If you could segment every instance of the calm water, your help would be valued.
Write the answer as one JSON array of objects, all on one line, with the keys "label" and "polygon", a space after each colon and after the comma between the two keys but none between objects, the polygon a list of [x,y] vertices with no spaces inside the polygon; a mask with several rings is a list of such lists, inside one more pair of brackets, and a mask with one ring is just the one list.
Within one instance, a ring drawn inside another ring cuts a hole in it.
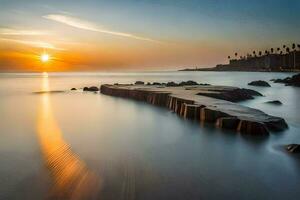
[{"label": "calm water", "polygon": [[[219,72],[164,72],[160,73],[120,73],[116,74],[92,73],[64,73],[51,74],[47,77],[40,74],[0,74],[0,199],[144,199],[264,199],[298,199],[300,194],[300,159],[284,152],[281,145],[292,143],[300,143],[300,88],[286,87],[280,84],[271,83],[271,88],[248,87],[247,83],[253,80],[269,80],[273,78],[282,78],[292,74],[273,73]],[[218,130],[212,125],[201,126],[197,123],[184,120],[167,110],[140,102],[97,94],[78,92],[33,94],[33,92],[53,90],[68,90],[72,87],[80,87],[110,83],[131,83],[137,80],[150,81],[172,81],[193,80],[203,83],[238,86],[256,89],[265,96],[241,103],[248,106],[261,109],[269,114],[280,116],[286,119],[290,127],[286,132],[272,134],[266,139],[257,139],[240,136],[233,132]],[[282,106],[265,105],[266,100],[281,100]]]}]

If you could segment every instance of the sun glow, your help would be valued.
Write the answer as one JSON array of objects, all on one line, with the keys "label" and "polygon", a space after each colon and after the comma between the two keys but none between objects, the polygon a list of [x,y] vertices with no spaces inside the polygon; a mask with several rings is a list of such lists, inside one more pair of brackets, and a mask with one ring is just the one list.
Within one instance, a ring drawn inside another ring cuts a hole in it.
[{"label": "sun glow", "polygon": [[45,53],[43,53],[40,58],[42,62],[47,62],[51,59],[50,58],[49,54]]}]

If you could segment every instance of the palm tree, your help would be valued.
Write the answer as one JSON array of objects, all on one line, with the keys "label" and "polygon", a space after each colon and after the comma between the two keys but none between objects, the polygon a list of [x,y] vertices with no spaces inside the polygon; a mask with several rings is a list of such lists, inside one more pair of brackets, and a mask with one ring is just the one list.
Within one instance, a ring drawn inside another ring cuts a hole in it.
[{"label": "palm tree", "polygon": [[300,51],[300,44],[297,44],[297,47]]},{"label": "palm tree", "polygon": [[229,61],[231,58],[229,55],[228,57]]},{"label": "palm tree", "polygon": [[280,52],[280,48],[278,47],[277,49],[277,53]]},{"label": "palm tree", "polygon": [[273,55],[274,50],[275,49],[271,48],[271,52]]},{"label": "palm tree", "polygon": [[280,51],[280,55],[284,54],[283,53],[283,51]]},{"label": "palm tree", "polygon": [[262,56],[262,51],[259,51],[259,56]]},{"label": "palm tree", "polygon": [[238,53],[235,53],[235,57],[237,57]]},{"label": "palm tree", "polygon": [[268,51],[266,49],[265,51],[265,55],[268,55]]},{"label": "palm tree", "polygon": [[287,54],[288,53],[290,52],[290,48],[288,46],[286,49]]},{"label": "palm tree", "polygon": [[292,45],[293,53],[294,64],[293,62],[294,65],[294,69],[296,65],[296,53],[295,55],[296,51],[296,45],[294,42]]},{"label": "palm tree", "polygon": [[256,51],[253,51],[253,56],[256,57]]},{"label": "palm tree", "polygon": [[287,48],[286,47],[286,45],[283,45],[283,49]]},{"label": "palm tree", "polygon": [[296,44],[294,42],[292,45],[292,49],[295,50],[296,46]]}]

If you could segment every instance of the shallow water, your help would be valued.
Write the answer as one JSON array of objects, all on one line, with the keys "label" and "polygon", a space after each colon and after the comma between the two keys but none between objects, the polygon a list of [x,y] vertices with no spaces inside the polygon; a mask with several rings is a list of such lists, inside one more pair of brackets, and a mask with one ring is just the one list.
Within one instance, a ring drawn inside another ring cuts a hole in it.
[{"label": "shallow water", "polygon": [[[255,80],[269,80],[273,78],[281,78],[291,75],[286,73],[208,72],[157,72],[153,73],[52,73],[47,76],[40,74],[0,74],[0,164],[0,199],[149,199],[292,199],[298,198],[300,194],[300,158],[286,153],[281,145],[292,143],[300,143],[300,88],[271,83],[271,88],[247,86],[248,82]],[[145,103],[92,93],[74,92],[69,91],[71,87],[97,86],[103,83],[131,83],[137,80],[166,82],[173,81],[194,80],[199,82],[220,85],[228,85],[251,88],[261,92],[265,96],[240,103],[248,106],[260,109],[267,113],[285,118],[289,125],[289,129],[281,133],[274,133],[266,138],[251,138],[242,136],[230,131],[218,130],[212,125],[202,125],[182,119],[166,109],[153,106]],[[263,103],[269,100],[281,100],[283,106],[276,106]],[[49,90],[68,90],[64,93],[34,93]]]}]

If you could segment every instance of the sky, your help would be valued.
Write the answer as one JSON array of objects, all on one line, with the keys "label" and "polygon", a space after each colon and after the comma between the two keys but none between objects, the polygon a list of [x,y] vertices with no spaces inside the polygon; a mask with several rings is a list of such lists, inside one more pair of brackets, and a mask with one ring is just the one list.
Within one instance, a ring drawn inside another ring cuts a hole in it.
[{"label": "sky", "polygon": [[[253,51],[280,47],[284,44],[300,43],[300,0],[164,0],[68,0],[55,1],[51,0],[0,0],[0,72],[15,71],[19,72],[68,71],[125,71],[172,70],[190,67],[213,67],[217,64],[228,62],[227,57],[237,52],[241,56]],[[48,54],[50,58],[48,62],[41,62],[41,54]]]}]

